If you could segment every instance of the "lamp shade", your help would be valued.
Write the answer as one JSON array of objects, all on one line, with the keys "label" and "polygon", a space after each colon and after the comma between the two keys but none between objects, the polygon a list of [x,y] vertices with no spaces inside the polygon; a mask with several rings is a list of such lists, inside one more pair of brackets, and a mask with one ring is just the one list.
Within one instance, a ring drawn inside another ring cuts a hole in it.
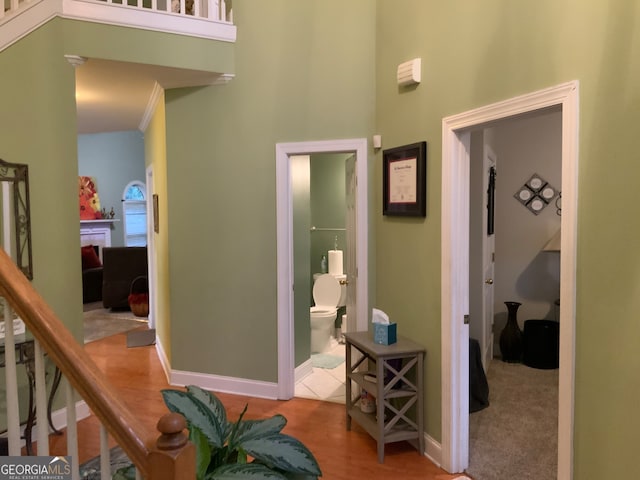
[{"label": "lamp shade", "polygon": [[542,251],[553,252],[560,252],[561,246],[561,229],[559,229],[544,246]]}]

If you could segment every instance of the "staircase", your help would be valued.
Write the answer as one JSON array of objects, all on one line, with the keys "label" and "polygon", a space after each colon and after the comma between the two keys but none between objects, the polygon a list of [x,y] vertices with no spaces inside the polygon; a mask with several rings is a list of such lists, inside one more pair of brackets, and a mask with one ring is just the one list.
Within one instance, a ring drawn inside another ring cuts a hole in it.
[{"label": "staircase", "polygon": [[[45,362],[52,362],[61,375],[66,402],[67,456],[71,457],[72,479],[79,480],[78,447],[77,421],[76,414],[78,405],[83,401],[102,424],[100,438],[103,466],[109,466],[108,436],[115,440],[135,466],[137,477],[153,480],[195,479],[195,449],[184,432],[186,426],[183,416],[169,413],[158,420],[158,432],[152,432],[139,422],[135,415],[116,395],[93,361],[6,253],[0,248],[0,294],[4,300],[4,319],[7,326],[15,314],[25,322],[29,338],[33,338],[34,350],[27,354],[29,379],[33,380],[35,396],[35,418],[38,419],[36,442],[38,456],[49,456],[48,406]],[[17,342],[12,328],[6,328],[4,346],[7,407],[8,455],[13,456],[22,455],[18,393],[18,364],[24,363],[23,350],[15,348]],[[102,468],[102,479],[110,478],[107,468]]]}]

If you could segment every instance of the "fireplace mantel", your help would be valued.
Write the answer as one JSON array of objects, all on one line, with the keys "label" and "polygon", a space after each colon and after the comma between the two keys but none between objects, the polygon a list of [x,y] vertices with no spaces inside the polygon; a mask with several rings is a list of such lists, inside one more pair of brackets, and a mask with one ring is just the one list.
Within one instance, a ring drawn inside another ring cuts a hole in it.
[{"label": "fireplace mantel", "polygon": [[80,231],[81,245],[95,245],[99,246],[99,256],[102,260],[102,248],[111,246],[111,230],[113,223],[121,221],[118,219],[98,219],[94,220],[80,220]]}]

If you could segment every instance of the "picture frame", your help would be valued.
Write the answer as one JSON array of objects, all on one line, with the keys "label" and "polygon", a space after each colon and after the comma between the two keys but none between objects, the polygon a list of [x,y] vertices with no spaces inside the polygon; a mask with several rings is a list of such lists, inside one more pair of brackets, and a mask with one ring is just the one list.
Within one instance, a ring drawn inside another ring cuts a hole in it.
[{"label": "picture frame", "polygon": [[425,140],[415,143],[389,149],[383,151],[383,216],[411,216],[426,217],[426,158],[427,144]]},{"label": "picture frame", "polygon": [[154,231],[155,233],[159,233],[159,203],[158,194],[153,194],[152,196],[153,210],[153,221]]}]

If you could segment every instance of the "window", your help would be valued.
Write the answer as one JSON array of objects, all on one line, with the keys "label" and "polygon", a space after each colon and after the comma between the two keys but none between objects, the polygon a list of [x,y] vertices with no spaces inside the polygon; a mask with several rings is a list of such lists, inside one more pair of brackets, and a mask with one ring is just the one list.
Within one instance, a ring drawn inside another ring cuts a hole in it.
[{"label": "window", "polygon": [[147,242],[147,217],[146,188],[144,183],[137,181],[133,181],[126,186],[123,195],[123,210],[125,246],[146,246]]}]

